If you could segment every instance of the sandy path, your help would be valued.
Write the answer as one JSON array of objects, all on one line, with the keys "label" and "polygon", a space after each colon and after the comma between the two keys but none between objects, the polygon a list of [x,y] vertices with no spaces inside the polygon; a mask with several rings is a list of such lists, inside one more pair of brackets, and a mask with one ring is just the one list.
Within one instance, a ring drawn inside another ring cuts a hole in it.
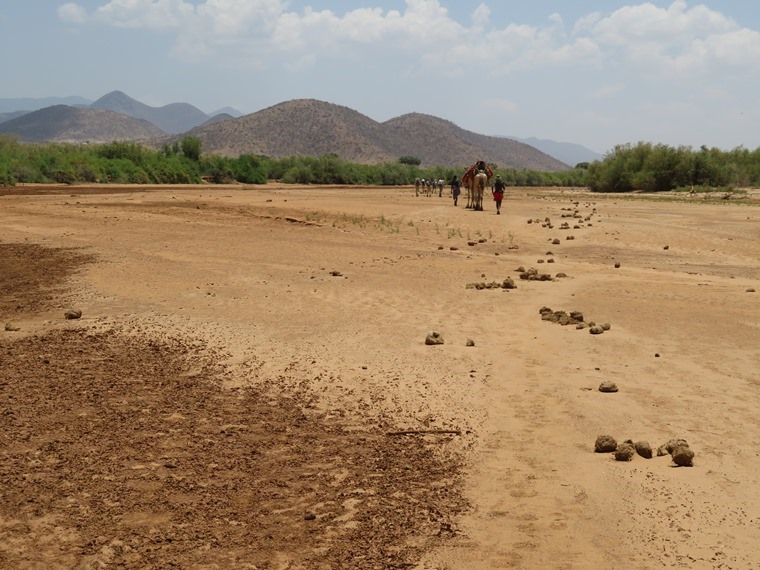
[{"label": "sandy path", "polygon": [[[115,318],[146,330],[169,330],[202,336],[228,352],[233,384],[276,380],[286,386],[305,385],[317,395],[319,406],[341,416],[373,417],[382,428],[466,430],[458,444],[471,458],[466,493],[474,508],[458,524],[458,537],[420,562],[420,568],[760,568],[760,498],[757,494],[760,460],[752,444],[760,433],[756,410],[760,388],[760,297],[745,290],[760,285],[760,212],[755,205],[690,204],[536,192],[509,195],[503,216],[455,209],[446,198],[413,198],[413,191],[389,189],[269,188],[250,191],[235,189],[175,189],[105,195],[2,196],[0,240],[86,247],[102,258],[80,281],[79,301],[92,323]],[[594,440],[601,432],[659,445],[673,437],[685,437],[697,453],[694,468],[674,468],[668,457],[622,463],[592,452]],[[587,319],[613,325],[603,336],[540,320],[540,307],[582,311]],[[550,282],[520,282],[514,269],[519,265],[570,276]],[[500,280],[513,276],[517,290],[465,290],[467,282]],[[561,216],[576,209],[594,225],[560,231]],[[421,342],[429,329],[442,331],[446,345],[426,348]],[[601,380],[614,380],[621,388],[616,395],[595,391]],[[555,228],[525,222],[549,216]]]}]

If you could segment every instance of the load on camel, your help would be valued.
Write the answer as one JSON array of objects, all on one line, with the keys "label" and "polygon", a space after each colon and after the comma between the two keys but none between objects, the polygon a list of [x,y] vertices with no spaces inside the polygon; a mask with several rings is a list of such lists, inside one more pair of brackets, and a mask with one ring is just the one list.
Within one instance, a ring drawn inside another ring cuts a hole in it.
[{"label": "load on camel", "polygon": [[471,208],[477,211],[483,211],[483,196],[489,181],[494,175],[493,169],[484,162],[481,159],[468,168],[462,178],[462,184],[467,190],[467,203],[466,208]]}]

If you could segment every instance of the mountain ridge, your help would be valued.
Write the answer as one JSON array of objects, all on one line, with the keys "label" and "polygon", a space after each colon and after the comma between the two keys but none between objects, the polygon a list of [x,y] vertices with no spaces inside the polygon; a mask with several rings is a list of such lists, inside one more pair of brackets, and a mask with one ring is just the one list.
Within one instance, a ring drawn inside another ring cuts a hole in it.
[{"label": "mountain ridge", "polygon": [[[319,156],[326,154],[335,154],[348,161],[360,163],[395,162],[402,156],[416,156],[424,166],[469,164],[478,158],[502,166],[553,171],[569,169],[568,165],[530,146],[508,138],[482,135],[460,128],[451,121],[419,113],[410,113],[381,123],[349,107],[312,99],[297,99],[277,104],[240,118],[206,125],[193,129],[188,134],[199,138],[205,151],[228,156],[255,154],[278,158],[295,155]],[[155,145],[177,141],[181,137],[171,137],[166,140],[153,141]]]},{"label": "mountain ridge", "polygon": [[[209,115],[187,103],[174,103],[160,107],[148,106],[119,91],[113,91],[90,103],[80,97],[29,99],[0,99],[0,132],[11,133],[31,142],[55,141],[100,142],[116,136],[157,146],[189,134],[200,137],[205,151],[229,155],[250,153],[276,157],[301,154],[318,156],[332,153],[354,162],[396,161],[401,156],[417,156],[426,165],[462,163],[475,154],[497,164],[541,170],[558,170],[582,162],[597,160],[602,156],[582,146],[543,139],[480,135],[462,128],[447,119],[414,112],[379,122],[351,108],[314,99],[297,99],[280,103],[245,116],[227,106]],[[77,127],[71,123],[75,115],[65,114],[57,104],[58,111],[34,115],[41,110],[1,112],[15,104],[41,103],[60,99],[70,100],[72,108],[110,111],[121,116],[149,122],[162,132],[151,131],[144,123],[131,123],[114,116],[111,127],[103,115],[76,114]],[[67,133],[51,122],[48,133],[44,132],[44,121],[56,116],[68,120]],[[82,123],[91,120],[100,127],[85,127]]]}]

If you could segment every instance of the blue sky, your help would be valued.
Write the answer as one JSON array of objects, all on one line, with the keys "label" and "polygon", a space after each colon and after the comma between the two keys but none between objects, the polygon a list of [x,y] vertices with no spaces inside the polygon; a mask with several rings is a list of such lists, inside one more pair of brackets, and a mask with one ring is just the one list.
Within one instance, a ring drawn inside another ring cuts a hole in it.
[{"label": "blue sky", "polygon": [[35,1],[0,0],[1,98],[39,97],[79,95],[94,100],[115,89],[152,106],[185,101],[207,112],[229,105],[247,114],[293,98],[312,98],[347,106],[381,122],[409,112],[431,113],[477,133],[577,142],[603,154],[618,144],[646,141],[676,145],[760,148],[760,2],[749,0],[658,1],[480,0],[119,0]]}]

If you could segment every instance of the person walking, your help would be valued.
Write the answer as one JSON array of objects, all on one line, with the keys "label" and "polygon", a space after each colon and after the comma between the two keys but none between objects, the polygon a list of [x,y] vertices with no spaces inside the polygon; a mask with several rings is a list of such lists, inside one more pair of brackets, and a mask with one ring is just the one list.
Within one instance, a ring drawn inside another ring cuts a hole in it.
[{"label": "person walking", "polygon": [[500,215],[500,210],[506,186],[499,175],[497,175],[495,181],[492,191],[493,197],[496,204],[497,215]]},{"label": "person walking", "polygon": [[458,198],[460,194],[461,190],[459,178],[457,176],[453,176],[451,182],[450,181],[451,186],[451,190],[454,203],[455,206],[457,206]]}]

